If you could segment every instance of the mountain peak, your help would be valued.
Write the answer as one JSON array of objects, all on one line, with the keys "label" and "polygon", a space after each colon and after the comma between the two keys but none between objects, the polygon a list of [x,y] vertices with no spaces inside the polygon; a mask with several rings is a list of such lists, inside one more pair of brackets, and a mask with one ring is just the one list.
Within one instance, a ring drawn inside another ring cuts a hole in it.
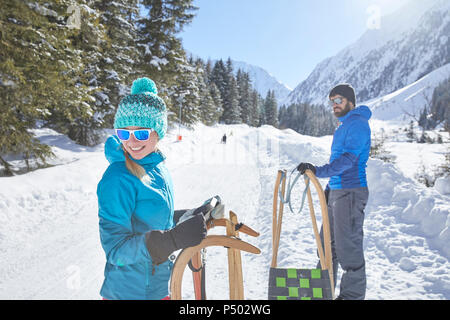
[{"label": "mountain peak", "polygon": [[286,98],[292,90],[291,88],[279,81],[276,77],[272,75],[267,71],[261,67],[250,64],[245,62],[232,60],[234,69],[237,73],[238,68],[245,72],[249,73],[253,86],[263,98],[266,96],[268,91],[271,90],[275,91],[275,96],[278,102],[278,104]]}]

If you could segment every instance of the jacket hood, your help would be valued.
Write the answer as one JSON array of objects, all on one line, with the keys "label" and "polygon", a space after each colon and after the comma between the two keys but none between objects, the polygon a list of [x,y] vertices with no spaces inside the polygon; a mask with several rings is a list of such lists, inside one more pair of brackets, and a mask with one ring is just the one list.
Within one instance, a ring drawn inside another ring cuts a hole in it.
[{"label": "jacket hood", "polygon": [[367,120],[368,120],[371,118],[372,114],[371,110],[366,106],[364,105],[362,105],[350,111],[344,116],[339,118],[340,121],[342,122],[349,117],[353,115],[359,115],[363,117]]},{"label": "jacket hood", "polygon": [[[117,162],[125,162],[126,158],[125,157],[124,151],[122,148],[122,144],[116,135],[112,135],[106,140],[104,150],[106,159],[108,160],[110,164]],[[156,151],[139,160],[137,160],[129,156],[132,160],[141,165],[155,164],[155,165],[165,160],[165,156],[159,151]]]}]

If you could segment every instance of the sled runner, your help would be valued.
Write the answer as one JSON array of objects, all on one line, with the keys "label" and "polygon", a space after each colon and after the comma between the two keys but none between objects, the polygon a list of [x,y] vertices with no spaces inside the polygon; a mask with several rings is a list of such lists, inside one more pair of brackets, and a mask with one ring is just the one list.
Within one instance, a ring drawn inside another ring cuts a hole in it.
[{"label": "sled runner", "polygon": [[244,251],[255,254],[259,254],[260,250],[252,245],[239,239],[239,231],[254,237],[260,236],[257,232],[244,224],[238,222],[237,215],[230,210],[228,219],[224,218],[219,218],[217,211],[223,210],[223,205],[219,203],[213,206],[214,208],[206,220],[208,230],[217,226],[222,226],[226,228],[226,235],[208,235],[198,246],[183,249],[176,259],[171,277],[170,284],[171,300],[182,300],[182,278],[187,265],[189,266],[193,274],[194,290],[196,300],[206,300],[205,279],[205,270],[206,266],[205,259],[205,248],[212,246],[221,246],[227,248],[228,254],[228,261],[230,300],[243,300],[244,296],[241,251]]},{"label": "sled runner", "polygon": [[[273,204],[272,253],[272,258],[271,267],[269,273],[268,296],[269,300],[305,300],[328,299],[334,299],[334,288],[331,246],[330,230],[326,200],[322,187],[312,171],[306,169],[305,176],[306,189],[312,222],[315,237],[320,261],[321,269],[291,268],[277,268],[277,261],[281,230],[284,206],[285,202],[284,199],[286,188],[286,171],[279,170],[275,186]],[[319,196],[322,218],[324,242],[323,247],[316,220],[311,192],[309,186],[311,181],[314,186]],[[280,201],[277,200],[281,197]]]}]

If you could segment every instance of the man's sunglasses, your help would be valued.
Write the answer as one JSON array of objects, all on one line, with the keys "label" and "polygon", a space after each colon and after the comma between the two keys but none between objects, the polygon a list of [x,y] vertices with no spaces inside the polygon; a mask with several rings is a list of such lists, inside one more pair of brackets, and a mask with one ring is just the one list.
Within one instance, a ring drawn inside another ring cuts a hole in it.
[{"label": "man's sunglasses", "polygon": [[329,105],[332,106],[335,104],[339,104],[338,105],[342,103],[343,102],[343,98],[338,98],[340,97],[336,98],[331,100],[329,100]]},{"label": "man's sunglasses", "polygon": [[150,135],[154,130],[152,129],[138,129],[134,130],[122,129],[116,129],[116,134],[120,140],[124,141],[128,141],[130,139],[131,133],[132,133],[137,140],[141,141],[145,141],[149,139]]}]

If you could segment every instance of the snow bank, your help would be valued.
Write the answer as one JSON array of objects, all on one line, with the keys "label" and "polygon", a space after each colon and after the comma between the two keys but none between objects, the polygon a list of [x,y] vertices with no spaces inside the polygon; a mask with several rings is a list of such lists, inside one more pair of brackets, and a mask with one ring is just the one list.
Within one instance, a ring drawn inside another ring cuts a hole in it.
[{"label": "snow bank", "polygon": [[413,224],[417,226],[416,234],[424,236],[428,239],[430,245],[441,251],[448,259],[450,258],[449,237],[450,218],[449,201],[449,197],[445,196],[445,192],[439,192],[432,188],[426,188],[419,185],[412,180],[403,176],[394,165],[375,159],[371,159],[368,164],[368,177],[371,195],[368,207],[373,210],[378,211],[380,207],[389,207],[389,211],[399,217],[400,222],[405,222],[409,224]]}]

